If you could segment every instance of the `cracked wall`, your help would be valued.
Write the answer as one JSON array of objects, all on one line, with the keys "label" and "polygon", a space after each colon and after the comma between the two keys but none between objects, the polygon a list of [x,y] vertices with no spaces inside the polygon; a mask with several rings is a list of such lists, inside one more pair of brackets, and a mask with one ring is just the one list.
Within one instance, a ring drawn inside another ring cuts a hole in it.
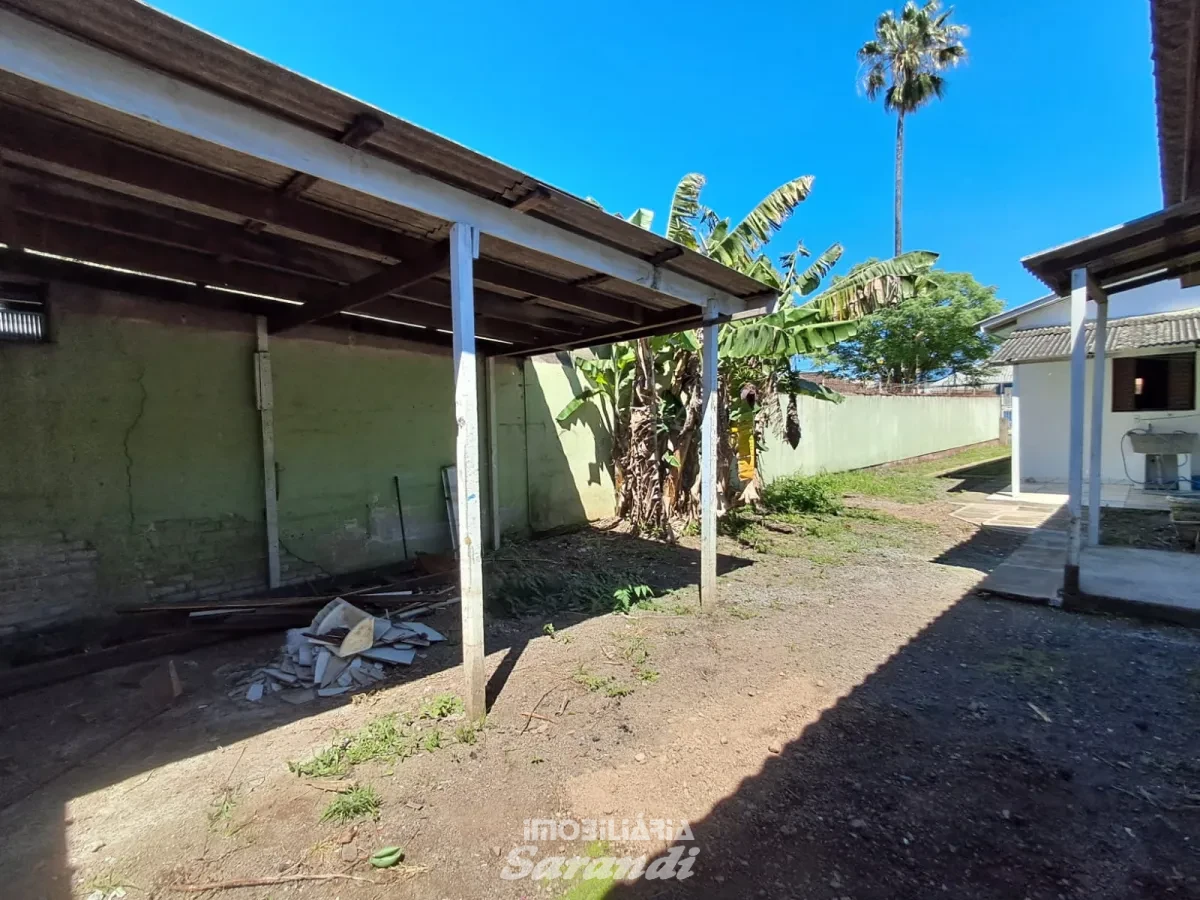
[{"label": "cracked wall", "polygon": [[[66,285],[51,285],[55,343],[39,345],[0,344],[0,636],[103,615],[122,603],[251,594],[267,587],[260,424],[253,387],[254,319]],[[324,330],[324,339],[271,339],[282,574],[286,582],[394,562],[421,552],[446,552],[450,542],[440,469],[454,463],[453,371],[448,353]],[[560,430],[553,419],[579,386],[567,356],[518,364],[502,359],[495,364],[501,530],[509,535],[607,516],[612,512],[611,482],[606,480],[606,438],[598,422]],[[486,420],[479,423],[485,538],[490,531]],[[481,417],[487,394],[481,372]]]}]

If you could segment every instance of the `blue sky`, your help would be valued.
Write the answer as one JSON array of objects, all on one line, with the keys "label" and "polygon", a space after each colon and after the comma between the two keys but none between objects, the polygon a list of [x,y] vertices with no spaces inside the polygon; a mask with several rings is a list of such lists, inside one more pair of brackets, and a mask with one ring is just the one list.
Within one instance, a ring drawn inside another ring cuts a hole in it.
[{"label": "blue sky", "polygon": [[[841,270],[868,256],[890,256],[894,121],[857,92],[855,54],[887,0],[848,0],[835,4],[764,0],[738,14],[725,4],[613,0],[602,3],[473,2],[442,5],[368,0],[154,0],[155,5],[225,39],[577,194],[593,196],[609,209],[626,212],[645,205],[663,214],[677,179],[690,170],[707,175],[706,203],[735,219],[777,184],[803,173],[817,177],[813,194],[773,244],[782,252],[800,238],[815,252],[838,240],[847,247]],[[1021,256],[1097,231],[1161,207],[1147,1],[1143,0],[1008,0],[961,0],[954,17],[971,28],[968,63],[953,72],[947,98],[908,121],[905,183],[905,248],[938,250],[945,268],[970,271],[1013,306],[1045,293],[1018,263]]]}]

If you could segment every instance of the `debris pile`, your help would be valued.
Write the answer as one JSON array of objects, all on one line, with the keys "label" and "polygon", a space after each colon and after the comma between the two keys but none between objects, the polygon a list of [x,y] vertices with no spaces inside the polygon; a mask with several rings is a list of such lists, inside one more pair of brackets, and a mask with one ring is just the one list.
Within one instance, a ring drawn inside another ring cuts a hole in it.
[{"label": "debris pile", "polygon": [[245,699],[257,703],[267,694],[278,693],[287,702],[304,703],[314,698],[339,695],[358,687],[372,686],[385,678],[388,665],[412,665],[418,649],[445,639],[439,632],[410,618],[429,607],[407,609],[380,615],[371,615],[339,597],[328,602],[316,615],[308,628],[292,628],[287,631],[286,642],[276,663],[256,671],[246,688]]}]

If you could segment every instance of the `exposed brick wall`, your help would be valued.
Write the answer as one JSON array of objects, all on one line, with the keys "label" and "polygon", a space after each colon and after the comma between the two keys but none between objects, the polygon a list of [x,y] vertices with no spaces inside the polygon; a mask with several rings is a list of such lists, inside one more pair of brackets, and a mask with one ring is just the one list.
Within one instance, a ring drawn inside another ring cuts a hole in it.
[{"label": "exposed brick wall", "polygon": [[96,598],[98,579],[98,555],[96,549],[84,541],[71,540],[62,531],[0,542],[0,637],[22,630],[35,628],[86,614]]}]

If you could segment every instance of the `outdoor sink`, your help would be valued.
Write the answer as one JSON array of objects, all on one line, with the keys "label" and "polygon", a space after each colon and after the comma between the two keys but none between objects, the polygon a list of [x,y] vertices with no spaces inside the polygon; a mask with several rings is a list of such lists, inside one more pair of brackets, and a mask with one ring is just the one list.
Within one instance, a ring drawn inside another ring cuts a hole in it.
[{"label": "outdoor sink", "polygon": [[1192,452],[1197,435],[1193,433],[1181,432],[1153,432],[1151,433],[1131,433],[1130,438],[1133,451],[1137,453],[1148,454],[1186,454]]}]

